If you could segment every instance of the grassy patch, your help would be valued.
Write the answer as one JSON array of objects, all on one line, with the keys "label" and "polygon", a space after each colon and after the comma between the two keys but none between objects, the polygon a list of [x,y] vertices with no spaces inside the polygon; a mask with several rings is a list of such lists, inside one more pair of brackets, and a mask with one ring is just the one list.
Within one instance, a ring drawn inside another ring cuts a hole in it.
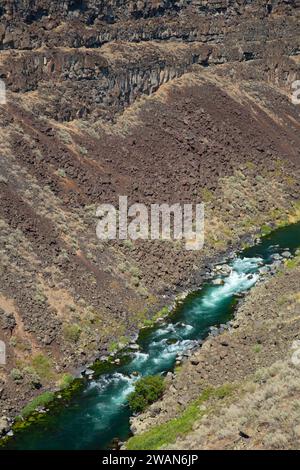
[{"label": "grassy patch", "polygon": [[58,383],[59,388],[62,389],[68,388],[73,382],[74,381],[74,377],[70,374],[68,373],[64,373],[66,374],[63,374]]},{"label": "grassy patch", "polygon": [[263,226],[262,224],[261,230],[261,234],[262,236],[266,236],[268,235],[272,232],[272,228],[269,225],[265,224]]},{"label": "grassy patch", "polygon": [[46,392],[42,394],[33,399],[30,403],[25,406],[21,412],[21,416],[24,418],[28,417],[31,414],[35,411],[37,407],[43,407],[47,405],[54,399],[55,395],[53,392]]},{"label": "grassy patch", "polygon": [[299,266],[300,266],[300,255],[298,255],[293,258],[288,260],[285,262],[285,266],[289,269],[294,269]]},{"label": "grassy patch", "polygon": [[143,434],[137,435],[129,439],[126,446],[126,449],[131,450],[155,450],[167,445],[175,442],[178,437],[185,435],[191,431],[195,421],[201,418],[206,411],[201,410],[200,407],[203,403],[212,398],[222,399],[231,394],[233,390],[233,387],[229,385],[225,385],[216,389],[209,388],[202,392],[201,396],[187,407],[180,416],[160,425],[156,426]]},{"label": "grassy patch", "polygon": [[167,316],[169,313],[169,308],[165,306],[160,310],[150,319],[145,319],[143,323],[143,326],[148,327],[152,327],[156,323],[159,318],[163,318]]},{"label": "grassy patch", "polygon": [[300,201],[298,201],[293,204],[293,210],[292,214],[289,215],[288,220],[289,218],[289,223],[297,223],[300,219]]},{"label": "grassy patch", "polygon": [[224,385],[219,387],[215,389],[213,389],[212,393],[212,397],[214,397],[218,399],[223,399],[230,395],[233,392],[234,388],[231,384],[226,384]]},{"label": "grassy patch", "polygon": [[38,375],[42,380],[49,380],[53,378],[53,373],[51,360],[46,356],[42,354],[38,354],[32,358],[31,364],[33,368]]}]

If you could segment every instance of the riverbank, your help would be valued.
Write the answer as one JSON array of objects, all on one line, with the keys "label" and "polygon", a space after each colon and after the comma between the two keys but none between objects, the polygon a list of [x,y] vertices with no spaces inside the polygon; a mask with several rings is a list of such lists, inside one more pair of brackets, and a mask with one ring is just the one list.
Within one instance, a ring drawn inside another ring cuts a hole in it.
[{"label": "riverbank", "polygon": [[[154,328],[150,328],[141,333],[136,344],[132,344],[130,348],[114,360],[107,363],[105,368],[100,364],[100,371],[95,366],[95,373],[91,370],[85,372],[89,379],[81,393],[77,397],[73,397],[63,410],[53,408],[49,416],[45,415],[41,423],[33,423],[27,432],[18,436],[8,445],[13,448],[58,449],[68,448],[81,449],[106,448],[114,437],[128,438],[130,412],[126,405],[128,395],[134,388],[134,384],[139,376],[158,374],[173,370],[176,360],[179,356],[190,357],[193,351],[208,335],[210,331],[213,336],[217,333],[216,325],[221,325],[221,329],[232,328],[232,323],[225,325],[232,318],[238,298],[269,272],[274,274],[276,269],[280,268],[283,259],[289,259],[299,245],[299,223],[276,231],[263,239],[260,244],[246,250],[226,264],[214,267],[215,277],[199,290],[179,303],[169,319],[161,322]],[[77,428],[90,430],[84,435],[84,439],[78,437]],[[203,348],[209,340],[204,342]],[[216,284],[215,280],[221,280]],[[166,377],[170,378],[170,372]],[[217,396],[221,393],[219,389]]]},{"label": "riverbank", "polygon": [[[202,253],[182,253],[183,263],[189,276],[181,284],[176,277],[175,285],[164,288],[155,299],[161,309],[156,310],[153,306],[142,313],[134,312],[136,319],[135,327],[130,327],[130,331],[127,335],[119,334],[115,331],[106,349],[95,345],[94,352],[91,352],[91,346],[88,342],[89,335],[86,322],[84,324],[85,336],[84,343],[81,342],[82,335],[78,336],[75,326],[70,332],[73,346],[77,345],[81,360],[74,359],[64,364],[57,360],[57,353],[46,355],[36,347],[35,352],[36,366],[24,341],[29,338],[17,327],[12,337],[7,335],[8,353],[7,375],[3,375],[4,389],[1,396],[0,417],[7,418],[10,423],[29,403],[41,394],[48,394],[58,390],[59,384],[66,374],[78,377],[79,372],[89,367],[96,360],[109,355],[135,339],[140,328],[151,325],[155,319],[167,313],[166,307],[161,310],[162,305],[173,305],[176,298],[194,290],[209,278],[214,265],[218,262],[229,257],[243,247],[251,245],[262,234],[266,234],[277,226],[295,222],[299,217],[299,203],[291,197],[291,192],[297,195],[297,185],[288,188],[288,180],[282,168],[279,172],[277,164],[277,172],[273,179],[262,178],[257,180],[255,170],[251,165],[243,167],[245,172],[223,180],[221,187],[212,194],[206,204],[206,243]],[[246,218],[234,221],[241,205],[248,214]],[[259,198],[263,198],[266,213],[258,213]],[[39,388],[32,386],[32,376],[37,377]],[[253,186],[257,190],[250,198],[249,192]],[[245,195],[246,204],[240,200],[241,194]],[[250,218],[250,213],[256,213],[256,219]],[[222,222],[225,208],[226,221]],[[149,281],[146,275],[145,284]],[[69,351],[69,345],[64,351]],[[80,355],[84,349],[84,356]],[[226,200],[225,207],[222,201]]]},{"label": "riverbank", "polygon": [[[200,350],[195,352],[173,375],[168,375],[168,387],[162,400],[152,405],[147,412],[132,420],[132,429],[136,435],[125,444],[128,449],[144,448],[149,449],[161,448],[176,449],[294,449],[300,448],[299,417],[297,411],[300,389],[300,374],[298,366],[293,363],[292,358],[298,346],[295,342],[300,340],[300,312],[299,308],[300,260],[299,256],[293,260],[285,262],[285,266],[253,288],[239,307],[231,329],[218,336],[209,338]],[[178,422],[183,422],[184,426],[178,427]]]}]

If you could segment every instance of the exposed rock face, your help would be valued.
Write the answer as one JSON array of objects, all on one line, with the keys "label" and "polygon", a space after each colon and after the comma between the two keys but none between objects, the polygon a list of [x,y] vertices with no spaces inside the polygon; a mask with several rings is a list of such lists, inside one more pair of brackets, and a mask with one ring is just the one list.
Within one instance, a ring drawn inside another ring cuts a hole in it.
[{"label": "exposed rock face", "polygon": [[[6,71],[2,74],[13,91],[27,91],[38,90],[42,98],[47,96],[47,105],[38,110],[56,119],[67,121],[92,115],[96,118],[103,113],[110,118],[143,94],[149,95],[158,89],[162,84],[183,74],[195,63],[209,65],[262,59],[275,60],[280,68],[283,57],[294,57],[300,49],[297,27],[298,15],[297,2],[236,1],[212,2],[158,2],[90,2],[86,1],[70,2],[37,2],[29,3],[3,2],[0,35],[0,48],[7,50],[19,50],[15,55],[3,54]],[[291,63],[288,75],[278,75],[288,86],[294,77],[294,68]],[[54,91],[56,96],[49,111],[49,97]],[[103,44],[114,42],[110,47],[99,49]]]},{"label": "exposed rock face", "polygon": [[[112,342],[126,336],[130,339],[144,321],[179,292],[201,281],[208,260],[230,247],[239,246],[244,236],[254,234],[264,222],[279,222],[295,211],[294,205],[299,197],[299,108],[290,103],[291,82],[296,79],[299,65],[299,1],[137,1],[81,1],[2,1],[0,11],[0,77],[7,86],[7,105],[0,105],[0,191],[1,255],[0,336],[7,344],[8,365],[0,377],[4,414],[14,414],[35,390],[29,389],[30,375],[27,367],[34,367],[44,388],[60,380],[62,374],[110,350]],[[187,252],[181,244],[156,242],[100,243],[96,236],[96,206],[101,202],[117,203],[119,195],[128,195],[130,202],[206,202],[206,245],[201,253]],[[18,381],[18,396],[14,398],[15,380],[9,373],[18,364],[21,369]],[[44,359],[32,360],[42,354]]]}]

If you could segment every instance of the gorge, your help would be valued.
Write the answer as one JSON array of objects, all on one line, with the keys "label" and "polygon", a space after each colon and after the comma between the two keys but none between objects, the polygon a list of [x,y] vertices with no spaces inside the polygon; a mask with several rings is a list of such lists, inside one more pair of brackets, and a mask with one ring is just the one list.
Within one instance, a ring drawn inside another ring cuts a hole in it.
[{"label": "gorge", "polygon": [[[64,393],[79,371],[133,342],[141,329],[152,324],[158,314],[184,293],[194,291],[206,283],[210,267],[233,252],[239,253],[258,238],[284,226],[289,227],[296,238],[293,226],[299,222],[300,162],[299,106],[292,102],[293,85],[299,77],[299,0],[151,0],[147,1],[83,0],[1,0],[0,5],[0,80],[5,86],[6,100],[0,103],[0,340],[6,345],[6,364],[0,366],[0,433],[4,438],[14,421],[43,396]],[[121,195],[128,196],[128,204],[205,204],[205,242],[202,250],[189,252],[181,241],[143,240],[98,241],[96,208],[101,204],[117,205]],[[160,403],[132,421],[138,437],[145,432],[143,423],[161,426],[199,397],[202,382],[222,387],[220,364],[230,360],[222,377],[231,383],[236,379],[233,370],[242,377],[255,373],[246,360],[247,369],[241,370],[235,362],[240,350],[248,346],[244,356],[259,367],[280,359],[273,352],[260,359],[259,344],[249,333],[244,339],[235,328],[236,348],[214,364],[214,374],[209,364],[225,352],[212,345],[212,355],[205,352],[210,342],[199,349],[206,357],[195,377],[195,367],[188,360],[181,373],[189,383],[189,400],[185,399],[184,382],[180,375],[172,379]],[[251,288],[249,312],[259,312],[262,304],[269,317],[268,329],[281,318],[281,304],[288,316],[297,309],[297,265],[285,275],[271,277],[294,301],[274,305],[277,289],[264,305],[267,294],[254,300],[261,285]],[[71,430],[69,440],[60,439],[54,431],[46,444],[44,430],[24,432],[16,440],[16,447],[77,447]],[[128,438],[128,411],[124,407],[119,432],[113,429],[102,438],[93,432],[84,435],[88,441],[76,443],[81,448],[107,446],[113,437]],[[179,343],[177,352],[175,344],[166,344],[159,352],[174,348],[169,362],[156,365],[142,355],[134,368],[159,373],[172,369],[176,353],[186,349]],[[282,348],[277,350],[286,358],[290,350],[291,333],[283,320],[283,326],[271,333]],[[211,286],[213,292],[229,288],[230,298],[256,280],[256,265],[251,279],[232,278],[233,293],[229,284]],[[67,426],[83,417],[70,407],[52,418]],[[208,333],[207,327],[222,323],[209,310],[204,325],[198,325],[197,340]],[[116,388],[116,404],[125,389],[132,386],[129,370],[127,377],[109,385]],[[97,384],[83,392],[90,398],[93,417],[99,398]],[[284,440],[283,447],[298,446],[296,430],[295,436]],[[217,430],[213,428],[203,447],[213,445]],[[194,442],[196,447],[211,428],[199,431]],[[231,307],[225,301],[221,314],[227,319]],[[192,345],[195,338],[191,330],[183,340]],[[294,241],[290,240],[282,248],[294,248]],[[298,425],[296,417],[290,425],[294,430]],[[260,423],[261,435],[265,432],[266,424]],[[292,376],[295,370],[281,366]],[[162,340],[172,339],[172,330]],[[260,338],[254,321],[253,332]],[[263,337],[273,351],[264,332]],[[64,413],[72,415],[69,422]],[[178,445],[189,446],[184,440]]]}]

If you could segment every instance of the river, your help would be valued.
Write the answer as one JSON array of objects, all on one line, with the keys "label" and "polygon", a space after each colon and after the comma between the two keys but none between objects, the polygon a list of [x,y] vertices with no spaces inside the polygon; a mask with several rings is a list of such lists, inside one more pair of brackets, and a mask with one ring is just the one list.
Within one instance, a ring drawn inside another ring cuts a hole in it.
[{"label": "river", "polygon": [[300,222],[275,231],[262,239],[260,243],[237,254],[236,258],[226,261],[232,270],[226,275],[216,275],[223,280],[221,285],[216,285],[213,279],[205,284],[197,291],[189,295],[177,305],[172,315],[162,323],[141,332],[137,342],[140,350],[123,352],[120,365],[113,364],[103,373],[86,382],[82,390],[73,396],[70,401],[47,414],[24,430],[17,433],[5,446],[9,449],[107,449],[114,437],[125,441],[130,435],[129,423],[130,411],[127,405],[127,396],[133,389],[138,376],[163,374],[174,369],[177,355],[184,353],[198,345],[199,340],[205,339],[210,331],[210,327],[224,324],[233,318],[237,300],[241,294],[250,290],[258,281],[263,274],[261,271],[263,267],[272,265],[276,257],[288,249],[293,255],[300,246]]}]

